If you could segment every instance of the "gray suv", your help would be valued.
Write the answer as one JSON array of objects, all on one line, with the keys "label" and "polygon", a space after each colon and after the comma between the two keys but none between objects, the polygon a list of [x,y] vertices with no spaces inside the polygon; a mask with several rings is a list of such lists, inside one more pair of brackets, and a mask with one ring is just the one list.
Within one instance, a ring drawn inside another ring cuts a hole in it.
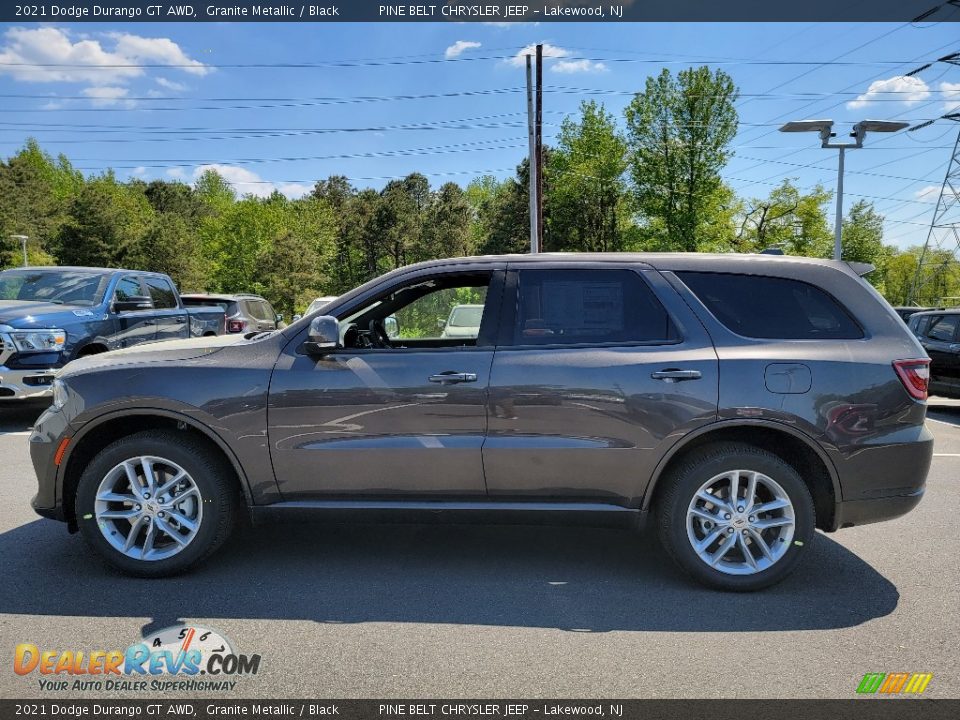
[{"label": "gray suv", "polygon": [[[783,579],[799,563],[815,533],[900,517],[920,502],[932,454],[932,435],[924,428],[929,358],[889,305],[846,263],[764,255],[650,254],[543,254],[440,260],[399,269],[341,296],[324,311],[279,331],[222,342],[125,350],[70,363],[54,383],[54,403],[37,421],[29,444],[40,487],[32,505],[39,514],[65,522],[107,560],[130,574],[162,577],[191,567],[223,545],[242,516],[282,520],[411,515],[411,511],[520,518],[611,518],[641,524],[650,517],[668,554],[693,578],[722,590],[756,590]],[[463,304],[483,306],[477,336],[444,338],[439,319]],[[385,332],[391,316],[397,332]]]}]

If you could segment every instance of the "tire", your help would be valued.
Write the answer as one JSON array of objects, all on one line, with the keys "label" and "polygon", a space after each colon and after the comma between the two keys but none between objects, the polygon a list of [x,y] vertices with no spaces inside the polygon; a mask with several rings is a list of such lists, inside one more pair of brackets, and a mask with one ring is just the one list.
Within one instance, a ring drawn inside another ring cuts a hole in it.
[{"label": "tire", "polygon": [[[663,480],[667,483],[655,506],[656,522],[661,545],[681,568],[700,583],[724,591],[754,591],[779,583],[796,568],[815,532],[815,510],[810,491],[794,467],[773,453],[747,444],[728,442],[707,445],[692,452]],[[746,497],[752,478],[756,491],[753,505],[748,503]],[[732,486],[737,488],[738,503],[728,503]],[[714,497],[718,498],[714,504],[705,500]],[[695,542],[703,546],[698,553]],[[758,507],[760,512],[749,512]]]},{"label": "tire", "polygon": [[[234,472],[227,462],[205,442],[183,431],[161,430],[140,432],[118,440],[105,448],[84,469],[78,485],[75,508],[80,530],[88,544],[108,562],[128,574],[143,577],[163,577],[178,574],[198,564],[215,552],[233,530],[241,502]],[[173,486],[167,493],[151,497],[146,479],[148,465],[155,489]],[[128,468],[132,468],[139,488],[133,489]],[[134,543],[126,552],[123,548],[132,535]]]}]

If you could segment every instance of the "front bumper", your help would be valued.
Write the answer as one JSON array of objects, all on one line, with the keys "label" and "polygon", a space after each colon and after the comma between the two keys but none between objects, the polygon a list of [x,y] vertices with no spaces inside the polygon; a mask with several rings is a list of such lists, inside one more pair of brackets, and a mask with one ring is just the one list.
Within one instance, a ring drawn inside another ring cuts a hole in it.
[{"label": "front bumper", "polygon": [[26,369],[11,369],[0,365],[0,402],[34,399],[48,397],[52,394],[51,386],[56,372],[56,368],[45,368],[41,367]]}]

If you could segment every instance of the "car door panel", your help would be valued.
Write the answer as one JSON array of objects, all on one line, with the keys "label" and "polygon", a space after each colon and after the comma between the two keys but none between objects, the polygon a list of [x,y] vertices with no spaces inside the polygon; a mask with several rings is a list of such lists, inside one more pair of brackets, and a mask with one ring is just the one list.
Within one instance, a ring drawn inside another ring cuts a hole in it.
[{"label": "car door panel", "polygon": [[[319,359],[299,351],[295,340],[280,357],[272,375],[269,404],[271,455],[279,487],[286,500],[346,496],[486,497],[481,451],[487,427],[487,389],[494,352],[492,341],[481,346],[377,349],[340,349]],[[500,296],[499,291],[488,296],[489,313],[498,313]]]},{"label": "car door panel", "polygon": [[717,355],[707,334],[676,294],[654,270],[643,274],[652,282],[680,334],[669,344],[636,344],[620,346],[514,348],[499,346],[491,370],[488,431],[483,457],[489,495],[501,497],[518,496],[563,499],[599,499],[627,504],[638,502],[664,449],[679,435],[716,420],[719,382]]},{"label": "car door panel", "polygon": [[[157,339],[157,324],[153,309],[142,310],[118,312],[114,314],[116,331],[111,340],[112,349],[130,347],[145,342],[151,342]],[[148,294],[139,277],[135,276],[124,276],[118,280],[114,293],[114,299],[125,299],[134,295],[147,296]]]}]

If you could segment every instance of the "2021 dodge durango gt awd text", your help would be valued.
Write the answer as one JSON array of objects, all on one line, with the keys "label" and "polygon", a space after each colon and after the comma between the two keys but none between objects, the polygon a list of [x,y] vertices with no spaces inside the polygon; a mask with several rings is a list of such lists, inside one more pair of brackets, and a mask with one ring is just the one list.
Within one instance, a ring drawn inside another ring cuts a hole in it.
[{"label": "2021 dodge durango gt awd text", "polygon": [[[125,350],[71,362],[55,381],[53,405],[38,419],[29,443],[40,486],[32,506],[43,516],[64,521],[108,561],[133,575],[166,576],[193,566],[224,544],[241,516],[280,518],[417,510],[566,518],[570,513],[653,521],[666,551],[690,576],[717,589],[754,590],[779,581],[794,569],[814,533],[899,517],[919,503],[932,454],[932,437],[924,426],[928,360],[921,346],[883,299],[846,263],[764,255],[642,254],[544,254],[442,260],[403,268],[367,283],[285,329],[214,345],[198,341]],[[483,306],[475,335],[443,337],[443,319],[460,304]]]}]

